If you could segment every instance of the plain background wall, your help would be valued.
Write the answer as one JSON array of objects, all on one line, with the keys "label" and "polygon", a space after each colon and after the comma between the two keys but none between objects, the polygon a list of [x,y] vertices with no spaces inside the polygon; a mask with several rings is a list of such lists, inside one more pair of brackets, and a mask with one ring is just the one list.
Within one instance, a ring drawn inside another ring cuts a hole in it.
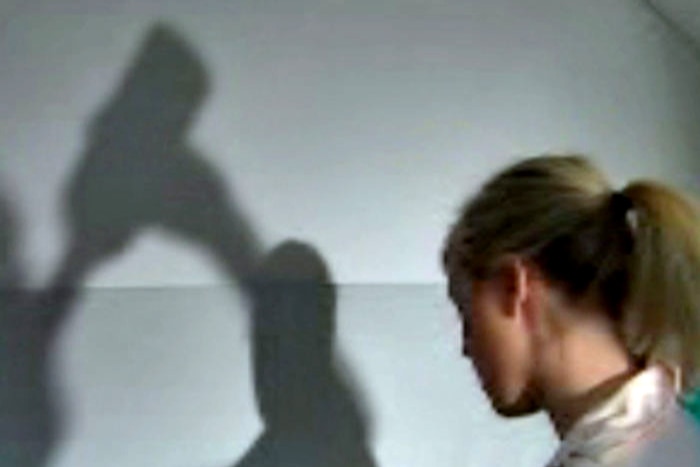
[{"label": "plain background wall", "polygon": [[[422,466],[541,465],[555,444],[544,418],[505,422],[492,415],[467,362],[460,359],[456,316],[444,297],[439,262],[439,246],[458,205],[490,172],[519,156],[565,150],[590,153],[620,187],[629,178],[649,175],[697,192],[700,140],[700,69],[696,55],[636,1],[512,0],[470,1],[436,0],[322,1],[181,1],[3,1],[0,12],[0,183],[15,215],[16,256],[29,286],[40,287],[49,280],[67,244],[66,190],[92,139],[91,126],[116,92],[150,29],[159,22],[179,34],[201,65],[208,89],[185,140],[218,178],[266,250],[288,237],[305,240],[322,254],[338,287],[338,345],[367,407],[374,454],[379,465]],[[57,397],[65,410],[63,436],[52,451],[50,466],[231,466],[262,429],[253,401],[245,298],[212,257],[186,240],[161,229],[146,229],[115,257],[91,272],[83,284],[87,287],[61,331],[51,360]],[[105,205],[119,215],[138,206]]]}]

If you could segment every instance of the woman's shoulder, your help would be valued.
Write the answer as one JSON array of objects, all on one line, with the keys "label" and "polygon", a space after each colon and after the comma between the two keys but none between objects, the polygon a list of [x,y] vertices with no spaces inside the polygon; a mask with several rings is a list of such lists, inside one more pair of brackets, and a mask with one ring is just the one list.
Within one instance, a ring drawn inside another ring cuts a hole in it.
[{"label": "woman's shoulder", "polygon": [[680,467],[695,467],[700,466],[700,427],[690,414],[679,405],[673,413],[669,421],[656,437],[645,444],[633,461],[630,467],[655,467],[659,466]]}]

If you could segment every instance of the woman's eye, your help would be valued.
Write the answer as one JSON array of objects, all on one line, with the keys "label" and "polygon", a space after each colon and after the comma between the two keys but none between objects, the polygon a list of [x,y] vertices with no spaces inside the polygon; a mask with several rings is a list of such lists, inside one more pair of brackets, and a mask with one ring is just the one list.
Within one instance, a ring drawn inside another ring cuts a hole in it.
[{"label": "woman's eye", "polygon": [[471,323],[470,314],[466,308],[462,307],[460,307],[459,311],[460,319],[464,328],[465,332],[466,332],[470,329],[471,325]]},{"label": "woman's eye", "polygon": [[470,323],[466,320],[463,319],[462,324],[463,331],[463,335],[466,339],[467,338],[471,336],[471,327]]},{"label": "woman's eye", "polygon": [[466,324],[462,324],[462,356],[469,357],[471,353],[471,342],[470,329]]}]

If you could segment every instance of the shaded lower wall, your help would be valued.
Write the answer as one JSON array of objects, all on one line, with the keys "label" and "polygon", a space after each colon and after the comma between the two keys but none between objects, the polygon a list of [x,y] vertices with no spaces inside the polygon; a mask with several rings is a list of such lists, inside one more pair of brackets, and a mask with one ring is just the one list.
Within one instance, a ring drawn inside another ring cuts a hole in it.
[{"label": "shaded lower wall", "polygon": [[[543,464],[554,447],[554,438],[545,420],[539,417],[509,423],[492,415],[468,362],[460,357],[457,319],[438,285],[336,285],[316,289],[267,286],[263,306],[252,307],[236,287],[115,289],[89,289],[77,300],[63,331],[59,332],[49,361],[54,367],[54,378],[43,391],[22,395],[34,407],[54,407],[52,411],[18,412],[3,422],[25,427],[24,438],[44,444],[24,444],[15,437],[15,447],[34,450],[19,462],[4,456],[1,466],[104,467],[358,466],[505,465],[535,467]],[[3,368],[22,366],[21,354],[41,343],[29,341],[2,355]],[[25,367],[3,386],[2,398],[19,394],[30,376]],[[35,459],[43,448],[47,457],[45,464]],[[337,307],[327,300],[330,293],[337,295]]]}]

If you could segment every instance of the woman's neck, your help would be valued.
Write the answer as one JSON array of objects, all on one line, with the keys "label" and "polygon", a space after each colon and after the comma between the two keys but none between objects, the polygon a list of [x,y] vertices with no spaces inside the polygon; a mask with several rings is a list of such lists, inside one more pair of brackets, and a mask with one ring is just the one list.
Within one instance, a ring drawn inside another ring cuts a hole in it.
[{"label": "woman's neck", "polygon": [[543,404],[559,437],[563,439],[577,421],[585,414],[610,397],[638,372],[638,367],[615,336],[599,329],[582,326],[563,336],[554,345],[555,350],[542,366],[541,381]]}]

